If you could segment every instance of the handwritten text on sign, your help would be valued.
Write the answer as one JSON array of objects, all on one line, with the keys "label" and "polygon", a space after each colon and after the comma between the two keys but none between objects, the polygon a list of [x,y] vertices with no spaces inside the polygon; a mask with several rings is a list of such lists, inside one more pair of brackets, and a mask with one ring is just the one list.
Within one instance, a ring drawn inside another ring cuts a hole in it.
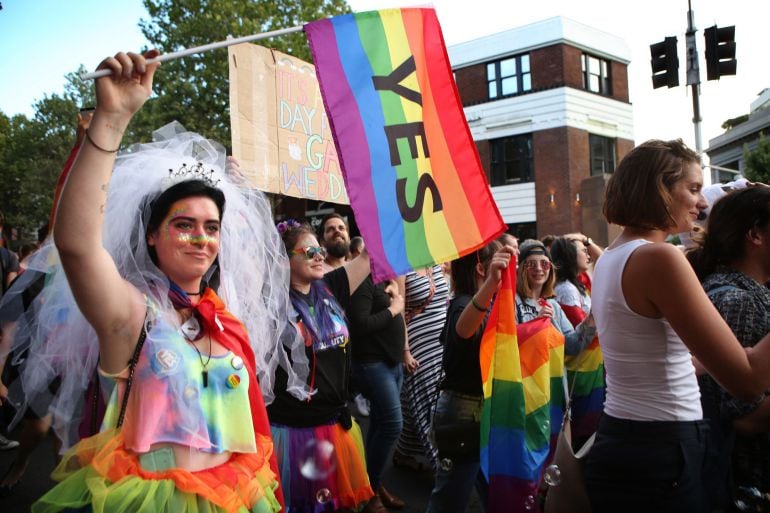
[{"label": "handwritten text on sign", "polygon": [[299,59],[253,44],[230,46],[230,93],[233,154],[239,159],[242,171],[254,187],[268,192],[335,203],[349,204],[337,154],[313,66]]}]

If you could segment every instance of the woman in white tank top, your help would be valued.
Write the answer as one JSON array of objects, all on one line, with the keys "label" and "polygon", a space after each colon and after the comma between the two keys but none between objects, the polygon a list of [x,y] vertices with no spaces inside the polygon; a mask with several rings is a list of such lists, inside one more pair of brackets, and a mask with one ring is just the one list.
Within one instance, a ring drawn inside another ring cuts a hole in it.
[{"label": "woman in white tank top", "polygon": [[586,479],[594,511],[709,512],[702,483],[707,425],[703,422],[692,355],[734,395],[752,400],[770,385],[770,335],[750,350],[744,350],[703,291],[696,276],[681,251],[665,241],[670,234],[690,231],[700,211],[708,205],[702,194],[702,172],[699,156],[680,141],[652,141],[640,145],[625,156],[607,185],[604,214],[609,222],[623,226],[623,231],[597,262],[593,278],[592,307],[605,360],[607,397],[596,441],[586,464]]}]

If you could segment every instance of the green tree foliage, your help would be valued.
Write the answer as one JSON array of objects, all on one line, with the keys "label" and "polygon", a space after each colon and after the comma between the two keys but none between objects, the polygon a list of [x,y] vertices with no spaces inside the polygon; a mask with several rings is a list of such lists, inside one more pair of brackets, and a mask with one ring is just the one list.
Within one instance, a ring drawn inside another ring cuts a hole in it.
[{"label": "green tree foliage", "polygon": [[760,133],[759,141],[757,147],[753,150],[749,150],[748,145],[744,145],[744,158],[746,167],[745,172],[746,178],[752,181],[770,184],[770,141],[765,137],[764,133]]},{"label": "green tree foliage", "polygon": [[0,112],[0,166],[3,178],[0,182],[0,204],[6,218],[4,229],[6,235],[14,227],[22,239],[34,239],[36,230],[47,221],[50,213],[56,181],[75,141],[78,111],[81,105],[94,103],[92,84],[83,84],[77,75],[86,70],[82,66],[78,71],[67,75],[67,83],[63,94],[46,95],[34,105],[35,115],[30,119],[23,115],[17,115],[10,118]]},{"label": "green tree foliage", "polygon": [[[278,1],[228,0],[144,0],[150,19],[139,22],[142,32],[154,48],[167,53],[226,39],[228,35],[238,37],[297,26],[310,21],[349,12],[349,8],[345,0],[282,0]],[[150,128],[156,128],[177,119],[189,130],[195,131],[230,146],[228,59],[227,49],[220,49],[176,60],[165,62],[157,72],[154,87],[156,96],[137,118],[136,135]],[[299,32],[258,42],[307,61],[312,61],[304,32]]]},{"label": "green tree foliage", "polygon": [[747,121],[749,117],[748,113],[734,118],[731,118],[722,123],[721,128],[725,130],[729,130]]},{"label": "green tree foliage", "polygon": [[[67,81],[63,93],[46,95],[35,104],[32,119],[20,114],[10,118],[0,111],[0,208],[6,217],[4,232],[17,229],[22,239],[34,239],[36,230],[48,220],[57,179],[75,141],[78,109],[95,104],[93,81],[80,81],[79,75],[87,70],[82,66],[76,72],[66,75]],[[236,37],[297,26],[305,22],[349,12],[349,8],[344,0],[144,0],[150,19],[140,21],[140,28],[152,46],[166,53],[223,40],[229,35]],[[152,131],[176,119],[188,128],[230,146],[228,65],[226,48],[163,63],[156,75],[153,97],[133,119],[124,138],[124,146],[133,142],[149,140]],[[311,59],[304,33],[299,32],[260,42],[305,60]]]}]

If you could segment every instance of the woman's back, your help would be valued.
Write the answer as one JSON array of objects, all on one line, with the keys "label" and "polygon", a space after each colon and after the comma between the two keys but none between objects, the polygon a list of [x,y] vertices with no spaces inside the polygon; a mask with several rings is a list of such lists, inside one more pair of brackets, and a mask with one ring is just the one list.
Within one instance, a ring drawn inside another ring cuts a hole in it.
[{"label": "woman's back", "polygon": [[592,294],[593,311],[604,356],[607,373],[607,396],[604,412],[616,418],[646,421],[655,420],[697,420],[703,418],[699,400],[700,395],[689,351],[664,317],[657,319],[639,315],[628,306],[622,288],[622,276],[630,257],[636,249],[649,242],[645,240],[637,239],[607,250],[597,263],[594,275]]}]

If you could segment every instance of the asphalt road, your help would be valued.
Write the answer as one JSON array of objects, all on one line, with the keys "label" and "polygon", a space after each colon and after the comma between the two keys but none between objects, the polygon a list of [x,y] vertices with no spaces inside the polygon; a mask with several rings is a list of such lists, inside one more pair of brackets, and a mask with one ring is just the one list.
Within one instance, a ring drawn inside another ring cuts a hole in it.
[{"label": "asphalt road", "polygon": [[[21,483],[13,489],[10,495],[6,497],[0,497],[0,513],[25,513],[29,511],[32,503],[55,484],[49,476],[54,466],[54,454],[52,438],[49,436],[44,443],[36,449],[32,456],[29,466]],[[391,492],[400,497],[407,502],[407,506],[399,511],[403,513],[424,513],[433,483],[432,472],[419,472],[408,469],[399,468],[389,464],[384,477],[383,482]],[[16,451],[0,451],[0,472],[5,472],[12,460]],[[482,511],[474,492],[467,513],[478,513]],[[362,419],[361,425],[364,431],[368,428],[366,419]]]}]

